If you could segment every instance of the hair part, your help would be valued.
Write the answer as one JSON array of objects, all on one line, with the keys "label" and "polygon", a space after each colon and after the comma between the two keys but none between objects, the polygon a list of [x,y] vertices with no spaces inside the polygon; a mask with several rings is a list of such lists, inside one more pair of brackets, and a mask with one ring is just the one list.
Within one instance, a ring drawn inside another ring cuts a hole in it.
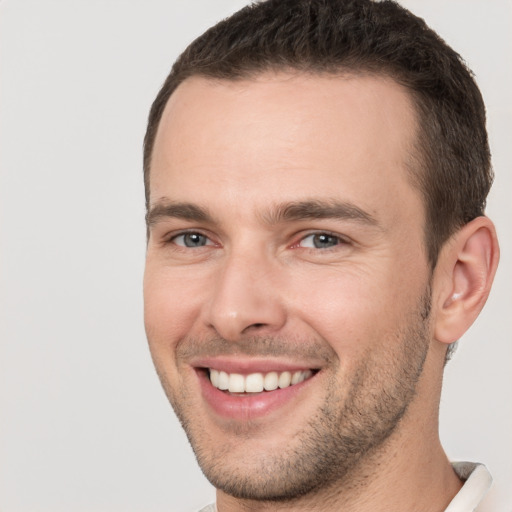
[{"label": "hair part", "polygon": [[269,0],[249,5],[212,27],[190,44],[177,60],[154,102],[150,111],[144,145],[144,177],[147,208],[150,200],[150,175],[151,157],[159,123],[168,100],[179,85],[192,75],[219,80],[247,79],[268,71],[287,71],[321,74],[360,73],[388,76],[409,90],[416,110],[418,128],[415,152],[411,156],[410,170],[412,182],[423,194],[426,214],[425,243],[428,260],[434,269],[441,246],[460,227],[484,213],[486,198],[493,180],[485,121],[485,109],[481,95],[472,74],[459,55],[420,19],[393,1],[351,0]]}]

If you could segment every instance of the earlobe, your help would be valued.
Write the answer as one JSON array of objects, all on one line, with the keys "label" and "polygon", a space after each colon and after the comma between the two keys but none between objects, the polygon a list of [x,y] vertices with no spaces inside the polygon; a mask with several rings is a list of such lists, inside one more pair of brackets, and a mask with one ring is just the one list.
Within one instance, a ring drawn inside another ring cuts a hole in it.
[{"label": "earlobe", "polygon": [[482,309],[488,297],[499,260],[499,248],[494,225],[487,217],[478,217],[461,228],[444,247],[437,264],[443,268],[440,278],[443,282],[439,299],[440,306],[437,313],[435,325],[435,338],[439,341],[449,344],[459,339],[475,320]]}]

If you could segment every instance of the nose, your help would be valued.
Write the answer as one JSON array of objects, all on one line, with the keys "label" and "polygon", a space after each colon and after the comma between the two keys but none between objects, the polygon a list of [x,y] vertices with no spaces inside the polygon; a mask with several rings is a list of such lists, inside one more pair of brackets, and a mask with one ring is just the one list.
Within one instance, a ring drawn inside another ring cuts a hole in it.
[{"label": "nose", "polygon": [[215,330],[218,335],[229,341],[239,341],[243,336],[259,334],[274,334],[282,328],[286,322],[286,312],[281,293],[279,269],[263,256],[232,255],[226,258],[214,281],[214,286],[211,292],[210,301],[206,309],[206,322],[208,327]]}]

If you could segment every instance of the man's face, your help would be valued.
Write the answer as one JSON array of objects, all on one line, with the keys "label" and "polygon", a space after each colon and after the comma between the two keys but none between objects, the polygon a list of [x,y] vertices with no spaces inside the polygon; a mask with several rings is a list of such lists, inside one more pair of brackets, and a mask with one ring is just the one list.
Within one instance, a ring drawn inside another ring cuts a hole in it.
[{"label": "man's face", "polygon": [[420,194],[409,184],[407,166],[417,127],[408,93],[391,80],[381,77],[325,77],[305,75],[270,74],[246,81],[211,81],[197,77],[187,80],[173,94],[165,110],[155,144],[151,172],[150,232],[145,279],[145,322],[151,352],[163,386],[188,435],[204,473],[217,488],[235,496],[259,499],[282,499],[303,494],[349,476],[352,469],[364,463],[395,432],[408,426],[407,406],[414,400],[429,344],[429,272],[423,238],[424,210]]}]

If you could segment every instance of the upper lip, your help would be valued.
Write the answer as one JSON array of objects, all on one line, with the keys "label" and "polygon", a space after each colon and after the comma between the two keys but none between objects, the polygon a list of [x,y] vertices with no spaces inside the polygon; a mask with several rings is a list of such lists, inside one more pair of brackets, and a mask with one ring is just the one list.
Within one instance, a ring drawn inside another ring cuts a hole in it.
[{"label": "upper lip", "polygon": [[190,365],[196,368],[211,368],[229,373],[233,373],[244,374],[276,372],[307,370],[317,370],[321,368],[318,364],[314,364],[302,362],[292,362],[265,358],[261,359],[250,357],[214,357],[212,358],[206,357],[196,359],[190,362]]}]

